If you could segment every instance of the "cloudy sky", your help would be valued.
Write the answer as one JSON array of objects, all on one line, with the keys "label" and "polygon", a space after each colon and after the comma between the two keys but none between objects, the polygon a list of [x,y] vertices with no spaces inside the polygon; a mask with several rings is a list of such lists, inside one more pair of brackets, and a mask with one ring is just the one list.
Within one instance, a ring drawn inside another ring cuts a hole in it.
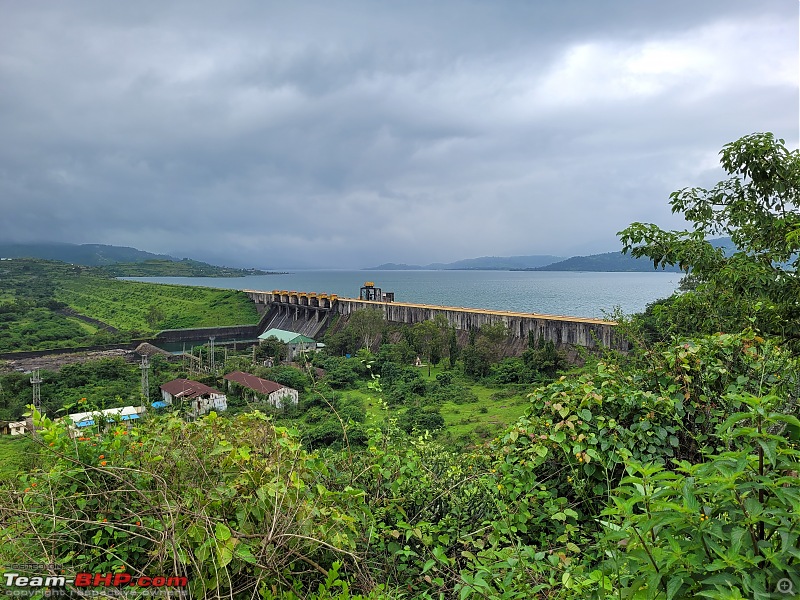
[{"label": "cloudy sky", "polygon": [[427,263],[490,255],[581,254],[619,249],[615,233],[634,220],[682,228],[683,221],[669,213],[668,193],[689,185],[710,185],[723,177],[717,155],[723,145],[753,131],[771,131],[798,147],[798,0],[493,0],[264,2],[144,1],[0,1],[0,240],[118,244],[238,266],[348,268],[389,262]]}]

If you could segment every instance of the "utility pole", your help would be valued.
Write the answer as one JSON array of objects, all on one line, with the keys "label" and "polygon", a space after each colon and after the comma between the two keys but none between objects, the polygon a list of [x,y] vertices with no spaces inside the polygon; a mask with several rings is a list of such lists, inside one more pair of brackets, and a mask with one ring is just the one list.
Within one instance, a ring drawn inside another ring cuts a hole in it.
[{"label": "utility pole", "polygon": [[214,346],[215,336],[212,336],[209,338],[210,342],[210,370],[212,374],[215,374],[215,350]]}]

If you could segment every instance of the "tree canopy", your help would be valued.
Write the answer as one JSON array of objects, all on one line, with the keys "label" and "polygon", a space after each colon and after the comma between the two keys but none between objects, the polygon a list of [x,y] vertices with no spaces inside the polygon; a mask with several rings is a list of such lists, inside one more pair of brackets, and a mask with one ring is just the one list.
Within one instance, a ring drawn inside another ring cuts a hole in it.
[{"label": "tree canopy", "polygon": [[[800,153],[786,148],[784,140],[778,139],[771,133],[754,133],[724,146],[720,153],[722,167],[730,177],[707,189],[697,187],[685,188],[670,195],[672,213],[682,213],[692,228],[682,231],[666,231],[652,224],[634,223],[620,233],[625,251],[636,257],[650,257],[655,268],[676,264],[687,273],[686,285],[693,290],[676,298],[669,308],[661,312],[662,322],[675,333],[732,331],[748,324],[791,343],[795,347],[800,346],[800,279],[797,269],[800,264]],[[737,250],[728,256],[708,240],[720,235],[730,236]]]}]

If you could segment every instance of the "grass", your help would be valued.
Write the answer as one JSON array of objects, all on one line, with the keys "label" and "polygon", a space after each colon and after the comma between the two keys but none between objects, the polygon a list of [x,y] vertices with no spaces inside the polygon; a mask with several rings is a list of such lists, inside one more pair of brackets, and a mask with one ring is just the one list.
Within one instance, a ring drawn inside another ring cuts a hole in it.
[{"label": "grass", "polygon": [[64,316],[45,308],[30,308],[20,315],[12,315],[13,319],[0,321],[0,352],[58,347],[67,347],[79,345],[83,343],[92,343],[90,336],[95,332],[86,330],[82,321]]},{"label": "grass", "polygon": [[500,388],[490,388],[477,384],[469,386],[478,397],[478,401],[473,403],[457,404],[449,402],[441,405],[440,410],[445,420],[446,430],[456,437],[468,436],[474,434],[481,436],[494,434],[499,432],[515,421],[525,413],[528,401],[524,393],[507,398],[497,399],[491,398],[495,393],[500,392]]},{"label": "grass", "polygon": [[230,290],[115,280],[90,277],[79,277],[61,280],[55,292],[55,297],[80,313],[100,320],[120,330],[150,332],[164,329],[252,324],[259,322],[255,306],[244,293]]},{"label": "grass", "polygon": [[20,472],[24,472],[30,463],[31,454],[37,450],[37,444],[28,436],[15,436],[5,435],[0,437],[0,481],[14,477],[18,477]]},{"label": "grass", "polygon": [[76,324],[88,335],[93,335],[98,331],[98,327],[86,322],[76,318],[72,317],[68,317],[67,320]]}]

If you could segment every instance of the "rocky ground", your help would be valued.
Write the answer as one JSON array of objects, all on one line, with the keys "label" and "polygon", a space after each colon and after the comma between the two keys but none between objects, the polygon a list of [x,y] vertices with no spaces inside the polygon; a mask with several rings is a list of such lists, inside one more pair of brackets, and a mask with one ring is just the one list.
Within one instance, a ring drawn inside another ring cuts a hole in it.
[{"label": "rocky ground", "polygon": [[65,365],[90,361],[105,358],[122,357],[131,362],[138,361],[139,357],[134,351],[123,349],[111,349],[109,350],[62,354],[0,361],[0,372],[27,372],[37,369],[52,371],[57,371]]}]

